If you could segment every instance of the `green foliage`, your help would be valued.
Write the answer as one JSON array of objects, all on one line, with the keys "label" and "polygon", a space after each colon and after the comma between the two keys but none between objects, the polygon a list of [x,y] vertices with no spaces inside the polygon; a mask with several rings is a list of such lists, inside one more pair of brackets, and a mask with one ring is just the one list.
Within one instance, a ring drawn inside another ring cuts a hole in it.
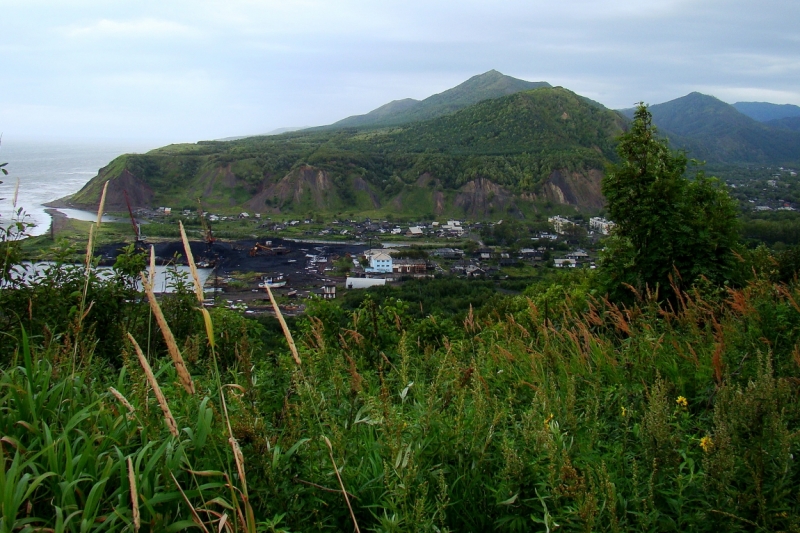
[{"label": "green foliage", "polygon": [[[736,531],[797,529],[800,504],[797,499],[800,412],[796,382],[800,379],[798,287],[759,280],[722,294],[710,286],[679,295],[677,309],[646,298],[626,308],[593,298],[591,273],[563,273],[555,284],[532,286],[525,296],[482,298],[483,306],[449,319],[392,295],[372,291],[347,308],[322,300],[312,303],[296,333],[303,369],[297,368],[285,346],[250,342],[266,333],[246,318],[226,310],[214,310],[215,353],[224,364],[221,375],[215,372],[195,303],[164,312],[176,332],[184,315],[191,317],[183,348],[199,394],[186,394],[164,349],[154,344],[150,360],[181,433],[171,436],[129,344],[120,345],[119,367],[112,371],[103,358],[83,356],[74,369],[64,354],[71,352],[70,335],[29,338],[26,329],[16,331],[0,372],[0,452],[4,466],[0,478],[0,526],[4,530],[50,528],[65,531],[133,531],[128,459],[132,464],[143,530],[177,530],[192,525],[192,507],[211,530],[223,512],[242,529],[270,531],[343,530],[353,528],[323,436],[331,440],[333,454],[361,530],[524,531],[556,527],[571,531]],[[239,520],[236,508],[244,509],[243,484],[229,442],[231,433],[242,447],[252,519]],[[436,301],[460,290],[442,280],[423,288]],[[218,380],[227,385],[227,419],[218,400]],[[112,339],[110,334],[86,345],[87,354]],[[30,313],[50,312],[47,303],[36,300]]]},{"label": "green foliage", "polygon": [[[362,211],[393,210],[419,216],[435,212],[434,192],[444,193],[444,210],[455,210],[450,193],[475,179],[485,178],[516,193],[535,192],[555,170],[582,172],[602,168],[614,155],[614,136],[623,130],[623,118],[613,112],[590,103],[572,92],[559,88],[541,88],[481,102],[451,114],[401,127],[376,130],[343,129],[334,131],[309,130],[276,136],[252,137],[228,142],[203,142],[196,145],[177,145],[154,150],[146,154],[122,156],[101,170],[100,174],[71,199],[79,204],[94,204],[104,182],[128,171],[155,191],[154,201],[160,205],[183,205],[202,195],[207,208],[225,209],[244,204],[259,192],[272,188],[272,194],[263,198],[265,208],[302,214],[312,211],[328,214],[348,209]],[[282,179],[309,167],[326,171],[334,187],[311,192],[306,185],[298,198]],[[416,185],[422,175],[430,176],[429,188]],[[403,202],[391,203],[398,195]]]},{"label": "green foliage", "polygon": [[664,295],[672,283],[689,285],[701,276],[721,284],[731,272],[734,258],[731,249],[737,243],[736,206],[716,178],[706,178],[701,171],[693,180],[684,178],[688,159],[681,153],[673,153],[666,142],[658,137],[648,109],[642,104],[637,109],[630,131],[621,137],[618,149],[621,163],[609,167],[601,188],[607,200],[607,212],[617,225],[612,238],[608,240],[603,262],[606,289],[616,298],[623,298],[630,287],[639,292],[660,289]]},{"label": "green foliage", "polygon": [[800,145],[800,133],[770,127],[754,120],[737,111],[734,107],[710,96],[694,92],[688,95],[666,103],[650,107],[654,121],[675,144],[688,151],[692,156],[716,162],[733,163],[771,162],[781,164],[798,162],[798,149]]}]

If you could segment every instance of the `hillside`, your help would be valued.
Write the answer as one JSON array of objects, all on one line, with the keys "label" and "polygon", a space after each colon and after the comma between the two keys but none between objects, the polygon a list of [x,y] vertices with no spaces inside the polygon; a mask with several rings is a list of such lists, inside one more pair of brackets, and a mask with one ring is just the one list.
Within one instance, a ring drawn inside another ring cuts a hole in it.
[{"label": "hillside", "polygon": [[308,131],[222,142],[214,141],[164,147],[142,155],[125,155],[114,161],[69,200],[76,206],[96,205],[102,183],[111,179],[109,209],[125,209],[121,188],[141,190],[142,194],[131,199],[138,205],[194,206],[197,196],[210,208],[232,210],[243,209],[267,213],[352,212],[483,217],[522,216],[536,209],[535,203],[551,202],[596,209],[602,206],[599,184],[605,164],[614,156],[614,140],[624,127],[624,118],[563,88],[540,88],[486,101],[438,118],[401,127],[368,130]]},{"label": "hillside", "polygon": [[426,120],[449,114],[487,99],[494,99],[520,92],[543,87],[551,87],[547,82],[530,82],[507,76],[495,70],[475,76],[461,84],[438,94],[433,95],[421,101],[412,99],[395,100],[366,114],[349,117],[332,124],[329,128],[355,127],[368,127],[395,125]]},{"label": "hillside", "polygon": [[800,116],[795,116],[791,117],[786,117],[767,121],[765,124],[771,127],[779,129],[783,129],[795,131],[800,131]]},{"label": "hillside", "polygon": [[[670,138],[674,147],[685,149],[690,156],[712,162],[739,163],[791,163],[800,161],[800,133],[778,129],[761,123],[739,112],[735,107],[710,96],[695,92],[685,96],[665,103],[649,106],[654,122],[662,132]],[[624,110],[625,115],[629,116],[630,110]]]},{"label": "hillside", "polygon": [[739,112],[751,118],[760,122],[765,122],[791,117],[800,117],[800,107],[790,104],[777,104],[762,102],[738,102],[731,105]]}]

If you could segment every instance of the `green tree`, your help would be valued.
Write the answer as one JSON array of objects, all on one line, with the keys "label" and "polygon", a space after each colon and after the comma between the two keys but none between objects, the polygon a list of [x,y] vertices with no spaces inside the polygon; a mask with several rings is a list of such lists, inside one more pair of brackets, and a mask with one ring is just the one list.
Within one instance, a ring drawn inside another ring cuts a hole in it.
[{"label": "green tree", "polygon": [[736,205],[718,179],[706,177],[701,170],[692,180],[685,177],[688,161],[684,153],[671,151],[666,140],[659,137],[647,107],[640,102],[629,131],[621,136],[617,151],[621,160],[619,164],[609,166],[602,184],[602,191],[606,198],[608,215],[618,225],[609,241],[602,260],[604,287],[613,298],[622,299],[631,297],[630,286],[639,291],[658,288],[662,296],[668,296],[671,276],[677,286],[688,286],[701,275],[716,283],[722,283],[730,275],[734,259],[731,249],[737,242]]}]

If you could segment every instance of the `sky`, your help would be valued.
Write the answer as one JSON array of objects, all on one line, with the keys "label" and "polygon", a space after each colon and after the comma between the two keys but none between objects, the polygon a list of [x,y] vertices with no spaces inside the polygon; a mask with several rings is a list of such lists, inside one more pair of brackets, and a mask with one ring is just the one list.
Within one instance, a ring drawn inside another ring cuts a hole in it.
[{"label": "sky", "polygon": [[265,133],[278,128],[322,125],[371,110],[390,101],[408,97],[422,99],[492,69],[517,78],[562,86],[616,109],[642,101],[655,105],[699,90],[727,102],[762,101],[800,105],[800,2],[796,0],[299,0],[0,0],[0,128],[5,140],[131,141],[164,144]]}]

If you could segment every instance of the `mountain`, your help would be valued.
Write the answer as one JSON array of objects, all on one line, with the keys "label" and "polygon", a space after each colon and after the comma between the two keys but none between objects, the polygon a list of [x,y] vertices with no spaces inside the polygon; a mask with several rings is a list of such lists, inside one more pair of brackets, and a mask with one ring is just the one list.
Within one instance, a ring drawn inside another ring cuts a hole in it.
[{"label": "mountain", "polygon": [[790,104],[777,104],[762,102],[738,102],[733,104],[733,107],[743,114],[759,122],[764,122],[791,117],[800,117],[800,107]]},{"label": "mountain", "polygon": [[[800,161],[800,133],[776,128],[761,123],[741,113],[733,106],[711,96],[693,92],[686,96],[664,103],[650,106],[654,124],[670,139],[674,148],[685,149],[689,156],[712,162],[737,163],[792,163]],[[625,116],[632,116],[631,110],[623,110]]]},{"label": "mountain", "polygon": [[772,119],[764,123],[767,125],[774,128],[788,130],[796,131],[800,131],[800,116],[794,116],[790,117],[786,117],[777,119]]},{"label": "mountain", "polygon": [[412,99],[395,100],[364,115],[350,116],[327,127],[333,128],[395,125],[430,119],[449,114],[487,99],[493,99],[532,89],[551,86],[545,82],[530,82],[507,76],[494,69],[483,74],[475,76],[457,86],[438,94],[433,95],[421,101]]},{"label": "mountain", "polygon": [[167,205],[177,208],[193,207],[200,196],[206,209],[254,211],[264,213],[363,213],[374,215],[390,213],[411,216],[465,216],[476,219],[530,214],[545,202],[595,209],[603,206],[600,183],[605,165],[614,158],[615,139],[625,128],[625,118],[563,88],[539,88],[481,102],[435,119],[381,129],[308,130],[276,136],[253,137],[229,142],[212,141],[163,147],[142,155],[121,155],[68,200],[75,206],[96,206],[103,183],[110,180],[107,210],[125,210],[123,187],[137,206]]}]

